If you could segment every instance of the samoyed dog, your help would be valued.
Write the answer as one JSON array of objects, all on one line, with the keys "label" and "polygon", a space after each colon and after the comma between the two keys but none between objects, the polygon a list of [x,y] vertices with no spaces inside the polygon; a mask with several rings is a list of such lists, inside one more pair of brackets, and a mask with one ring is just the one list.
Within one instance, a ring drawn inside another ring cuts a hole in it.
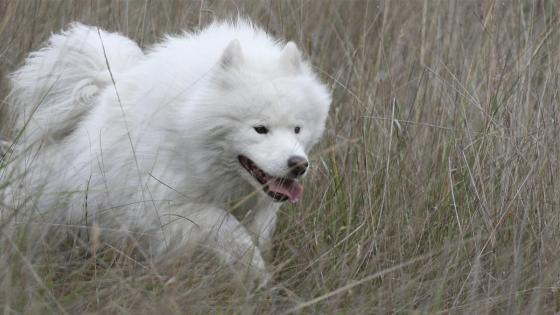
[{"label": "samoyed dog", "polygon": [[[21,68],[11,75],[12,87],[9,102],[12,116],[19,132],[9,164],[0,176],[10,180],[10,188],[3,190],[3,203],[9,206],[1,214],[20,224],[38,222],[42,224],[98,227],[104,241],[117,243],[126,237],[141,235],[143,249],[155,257],[196,244],[209,248],[227,265],[241,266],[263,284],[270,278],[263,258],[270,247],[278,209],[285,201],[296,202],[303,194],[302,178],[309,169],[308,152],[322,135],[331,102],[330,91],[319,79],[293,42],[283,43],[248,21],[240,19],[235,22],[216,22],[199,31],[168,37],[143,53],[136,43],[122,35],[79,24],[51,37],[43,48],[30,54]],[[33,209],[24,215],[21,209]]]}]

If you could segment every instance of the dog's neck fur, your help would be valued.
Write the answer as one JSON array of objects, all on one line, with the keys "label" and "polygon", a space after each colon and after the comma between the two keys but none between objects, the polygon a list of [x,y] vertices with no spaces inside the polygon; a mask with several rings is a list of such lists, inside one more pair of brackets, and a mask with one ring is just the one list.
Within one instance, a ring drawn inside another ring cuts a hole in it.
[{"label": "dog's neck fur", "polygon": [[[189,174],[190,180],[186,178],[177,178],[177,188],[180,193],[186,196],[189,202],[201,204],[211,204],[229,211],[241,220],[249,216],[258,209],[267,209],[276,210],[283,204],[273,201],[266,193],[250,184],[242,175],[236,160],[224,161],[216,157],[224,155],[209,151],[225,150],[216,141],[215,146],[209,147],[207,143],[188,143],[188,146],[193,146],[189,153],[185,153],[182,158],[166,162],[175,165],[174,169],[181,169],[180,174]],[[181,137],[175,137],[174,147],[186,146]],[[192,178],[197,178],[196,185],[192,184]],[[197,165],[196,168],[189,168],[188,165]],[[228,154],[225,156],[232,156],[235,154]],[[196,154],[192,152],[198,152],[203,154]],[[185,168],[189,169],[185,173]]]}]

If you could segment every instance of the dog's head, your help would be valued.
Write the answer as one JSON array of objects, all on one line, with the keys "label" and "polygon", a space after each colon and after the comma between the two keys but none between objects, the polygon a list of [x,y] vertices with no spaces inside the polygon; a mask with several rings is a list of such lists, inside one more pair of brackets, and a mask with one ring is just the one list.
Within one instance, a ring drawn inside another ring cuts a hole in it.
[{"label": "dog's head", "polygon": [[308,152],[322,135],[331,100],[331,96],[325,85],[319,81],[308,63],[302,59],[301,55],[294,43],[288,43],[275,55],[254,55],[244,54],[240,42],[234,39],[225,49],[220,61],[218,70],[214,73],[212,91],[206,95],[212,98],[211,104],[221,104],[215,109],[220,111],[221,124],[229,126],[223,134],[226,158],[247,182],[277,201],[298,201],[304,189],[299,181],[306,173],[309,167]]}]

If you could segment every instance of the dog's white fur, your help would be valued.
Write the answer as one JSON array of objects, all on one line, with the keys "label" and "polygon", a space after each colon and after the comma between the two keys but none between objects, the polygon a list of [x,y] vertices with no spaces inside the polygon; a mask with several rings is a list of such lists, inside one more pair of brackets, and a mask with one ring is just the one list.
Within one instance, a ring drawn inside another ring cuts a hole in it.
[{"label": "dog's white fur", "polygon": [[[249,22],[241,20],[234,23],[216,22],[197,32],[168,37],[144,54],[137,44],[121,35],[74,23],[67,31],[52,36],[44,48],[30,55],[23,66],[12,75],[13,88],[10,100],[12,112],[22,133],[15,155],[19,157],[12,167],[13,172],[20,175],[5,198],[13,204],[27,202],[43,220],[75,224],[96,224],[103,230],[141,233],[150,237],[148,248],[154,256],[185,244],[204,242],[227,263],[241,262],[250,265],[264,282],[267,277],[263,255],[269,248],[279,206],[237,160],[239,155],[246,155],[268,174],[282,178],[290,171],[286,163],[289,156],[305,156],[323,132],[331,98],[327,89],[318,79],[293,43],[283,44]],[[258,134],[253,127],[257,125],[267,125],[269,134]],[[119,239],[118,233],[102,233],[108,239]],[[296,126],[302,127],[300,133],[293,132]]]}]

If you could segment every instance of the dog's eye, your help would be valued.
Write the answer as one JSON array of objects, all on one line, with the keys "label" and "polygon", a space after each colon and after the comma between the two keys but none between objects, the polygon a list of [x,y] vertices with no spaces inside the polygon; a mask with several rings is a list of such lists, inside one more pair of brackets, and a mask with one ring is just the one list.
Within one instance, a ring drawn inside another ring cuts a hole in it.
[{"label": "dog's eye", "polygon": [[254,129],[257,133],[262,134],[267,134],[269,131],[267,127],[263,126],[255,126]]},{"label": "dog's eye", "polygon": [[298,134],[300,133],[301,129],[301,127],[297,126],[296,126],[294,130],[295,133]]}]

